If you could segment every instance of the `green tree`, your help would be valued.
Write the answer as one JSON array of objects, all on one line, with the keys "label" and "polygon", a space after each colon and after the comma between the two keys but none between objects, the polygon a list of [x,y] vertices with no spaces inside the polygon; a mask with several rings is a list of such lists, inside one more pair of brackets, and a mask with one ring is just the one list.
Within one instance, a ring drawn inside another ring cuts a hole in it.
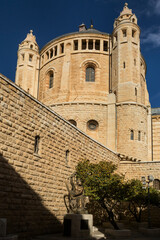
[{"label": "green tree", "polygon": [[[147,207],[148,203],[148,189],[145,189],[140,180],[132,179],[126,183],[126,187],[125,200],[128,201],[128,208],[130,212],[134,217],[137,222],[141,222],[141,219],[142,211]],[[150,198],[150,204],[153,205],[160,206],[160,193],[156,190],[152,188],[150,188],[150,195],[149,200]]]},{"label": "green tree", "polygon": [[124,199],[126,189],[125,188],[126,186],[123,181],[123,177],[114,172],[116,169],[116,165],[112,164],[114,163],[102,161],[96,164],[91,163],[88,161],[81,161],[83,162],[79,162],[76,168],[77,177],[80,178],[84,188],[85,195],[90,196],[88,197],[92,200],[98,201],[101,206],[106,211],[108,215],[108,219],[115,229],[119,229],[119,228],[115,220],[115,215],[114,210],[118,203]]}]

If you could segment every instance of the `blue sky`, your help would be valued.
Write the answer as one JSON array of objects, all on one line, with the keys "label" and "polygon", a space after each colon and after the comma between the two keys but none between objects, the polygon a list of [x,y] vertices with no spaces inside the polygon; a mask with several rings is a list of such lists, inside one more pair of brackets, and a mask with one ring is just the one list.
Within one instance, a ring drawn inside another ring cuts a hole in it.
[{"label": "blue sky", "polygon": [[[32,29],[36,37],[40,49],[48,42],[54,38],[63,34],[76,31],[81,23],[85,23],[89,27],[92,18],[94,27],[95,28],[106,33],[112,33],[114,19],[118,17],[123,8],[125,1],[115,0],[42,0],[0,0],[1,11],[0,30],[0,72],[13,81],[14,81],[16,68],[18,44],[23,41],[30,29]],[[147,63],[147,73],[146,78],[152,107],[160,107],[160,0],[127,0],[129,8],[131,8],[138,18],[138,24],[141,29],[141,51]]]}]

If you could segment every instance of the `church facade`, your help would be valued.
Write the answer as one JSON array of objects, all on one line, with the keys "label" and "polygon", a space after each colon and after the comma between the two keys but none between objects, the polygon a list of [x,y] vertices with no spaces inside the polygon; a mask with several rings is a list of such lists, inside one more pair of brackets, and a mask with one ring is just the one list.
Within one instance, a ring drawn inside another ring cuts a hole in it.
[{"label": "church facade", "polygon": [[126,3],[118,18],[114,22],[114,26],[112,34],[103,33],[93,28],[93,24],[88,30],[84,24],[79,26],[79,31],[77,32],[64,35],[52,40],[48,43],[39,51],[35,37],[31,31],[23,42],[19,45],[16,78],[16,83],[28,92],[76,126],[88,135],[110,149],[130,158],[145,161],[153,161],[156,154],[155,160],[160,160],[160,150],[154,149],[156,153],[153,152],[153,144],[156,149],[153,138],[156,133],[152,134],[151,106],[150,105],[145,76],[146,72],[146,63],[140,51],[140,31],[135,14],[134,15]]}]

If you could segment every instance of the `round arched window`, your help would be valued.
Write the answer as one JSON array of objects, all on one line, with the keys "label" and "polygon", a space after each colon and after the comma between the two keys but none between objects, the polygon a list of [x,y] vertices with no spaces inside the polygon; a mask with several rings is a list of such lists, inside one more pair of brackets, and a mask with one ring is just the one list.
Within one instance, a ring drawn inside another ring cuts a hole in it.
[{"label": "round arched window", "polygon": [[95,120],[89,120],[87,123],[87,127],[91,130],[96,130],[98,127],[98,122]]},{"label": "round arched window", "polygon": [[54,83],[54,73],[51,69],[47,74],[46,77],[46,81],[49,88],[52,88]]},{"label": "round arched window", "polygon": [[90,66],[89,65],[86,69],[86,82],[94,82],[95,80],[95,71],[94,67]]},{"label": "round arched window", "polygon": [[69,120],[68,120],[72,125],[77,126],[77,124],[75,120],[71,119]]}]

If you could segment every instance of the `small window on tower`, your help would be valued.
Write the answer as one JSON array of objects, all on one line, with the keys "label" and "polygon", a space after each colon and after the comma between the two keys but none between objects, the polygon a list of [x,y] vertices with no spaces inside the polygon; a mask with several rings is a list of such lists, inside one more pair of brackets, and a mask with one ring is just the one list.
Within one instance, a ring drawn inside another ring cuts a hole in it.
[{"label": "small window on tower", "polygon": [[44,62],[44,55],[42,55],[42,65]]},{"label": "small window on tower", "polygon": [[24,61],[24,54],[20,55],[22,56],[22,61]]},{"label": "small window on tower", "polygon": [[132,129],[130,132],[130,139],[133,140],[134,140],[134,131]]},{"label": "small window on tower", "polygon": [[31,43],[30,48],[31,49],[33,49],[33,45]]},{"label": "small window on tower", "polygon": [[117,32],[114,36],[114,43],[117,42],[118,37],[117,36]]},{"label": "small window on tower", "polygon": [[96,40],[95,43],[95,48],[96,50],[100,50],[100,40]]},{"label": "small window on tower", "polygon": [[83,39],[82,42],[82,50],[85,50],[86,48],[86,40]]},{"label": "small window on tower", "polygon": [[134,59],[134,66],[136,66],[136,59]]},{"label": "small window on tower", "polygon": [[125,29],[122,30],[123,36],[124,37],[128,36],[127,35],[127,30]]},{"label": "small window on tower", "polygon": [[88,49],[92,50],[93,48],[93,40],[90,39],[88,43]]},{"label": "small window on tower", "polygon": [[125,70],[126,65],[124,61],[123,63],[123,67]]},{"label": "small window on tower", "polygon": [[54,55],[57,56],[57,46],[55,46],[54,49],[55,50]]},{"label": "small window on tower", "polygon": [[29,60],[31,63],[33,59],[33,55],[31,54],[29,54]]},{"label": "small window on tower", "polygon": [[132,30],[132,36],[134,39],[136,32],[136,30]]},{"label": "small window on tower", "polygon": [[47,59],[49,59],[49,52],[46,52]]},{"label": "small window on tower", "polygon": [[53,56],[53,49],[51,49],[50,52],[50,58],[54,57]]},{"label": "small window on tower", "polygon": [[74,40],[74,50],[78,50],[78,40]]},{"label": "small window on tower", "polygon": [[141,131],[138,131],[138,141],[141,141]]},{"label": "small window on tower", "polygon": [[108,51],[108,41],[103,41],[103,51]]},{"label": "small window on tower", "polygon": [[137,88],[135,88],[135,96],[137,96]]},{"label": "small window on tower", "polygon": [[64,43],[60,44],[60,47],[61,53],[64,53]]}]

